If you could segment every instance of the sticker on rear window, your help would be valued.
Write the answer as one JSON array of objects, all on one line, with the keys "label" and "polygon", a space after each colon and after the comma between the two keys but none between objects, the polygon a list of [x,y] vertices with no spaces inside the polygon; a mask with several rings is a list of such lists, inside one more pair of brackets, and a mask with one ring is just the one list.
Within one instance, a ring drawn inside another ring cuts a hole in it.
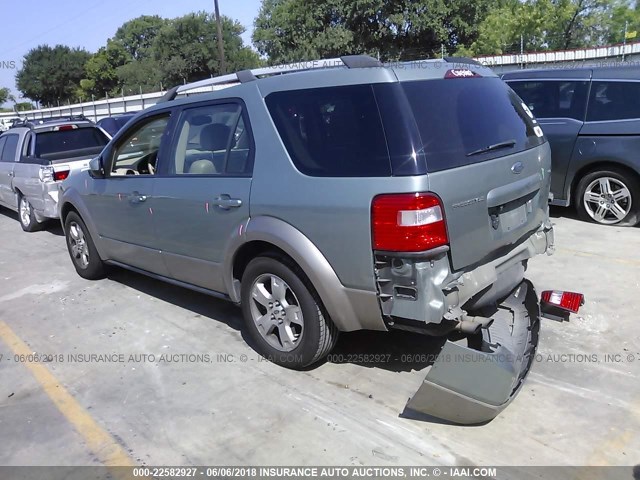
[{"label": "sticker on rear window", "polygon": [[482,77],[477,73],[468,69],[452,69],[447,71],[444,77],[445,79],[456,78],[467,78]]},{"label": "sticker on rear window", "polygon": [[528,105],[523,102],[521,104],[522,107],[530,118],[533,120],[535,120],[534,116]]}]

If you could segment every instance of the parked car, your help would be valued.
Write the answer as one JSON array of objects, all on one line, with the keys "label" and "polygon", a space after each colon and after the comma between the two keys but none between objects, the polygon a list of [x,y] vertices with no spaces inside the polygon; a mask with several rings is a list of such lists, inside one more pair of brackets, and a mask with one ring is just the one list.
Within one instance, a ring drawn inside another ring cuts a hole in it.
[{"label": "parked car", "polygon": [[68,118],[58,120],[38,121],[37,124],[26,122],[0,135],[0,205],[18,211],[21,225],[24,231],[32,232],[38,229],[45,220],[58,218],[58,185],[72,173],[88,166],[89,160],[98,154],[111,138],[108,134],[91,122],[84,120],[70,122]]},{"label": "parked car", "polygon": [[132,113],[127,113],[129,114],[124,114],[115,116],[107,117],[98,120],[97,125],[100,127],[112,136],[113,136],[122,128],[126,125],[128,121],[132,119],[136,115]]},{"label": "parked car", "polygon": [[0,133],[1,133],[8,130],[10,128],[12,121],[12,119],[2,118],[0,120]]},{"label": "parked car", "polygon": [[[401,329],[442,338],[443,349],[410,407],[461,423],[480,423],[496,416],[519,391],[532,363],[538,341],[539,315],[537,294],[524,276],[528,259],[553,249],[553,229],[548,217],[550,150],[541,130],[519,99],[492,71],[468,59],[427,61],[421,68],[386,68],[370,57],[355,56],[317,64],[340,65],[334,68],[278,67],[247,71],[207,82],[218,85],[232,80],[239,84],[218,91],[173,100],[190,85],[171,90],[163,102],[137,115],[90,164],[90,168],[63,183],[60,210],[70,256],[78,275],[88,279],[103,278],[107,266],[115,265],[241,304],[246,329],[260,355],[289,368],[303,368],[319,361],[333,349],[340,331]],[[469,347],[446,341],[447,336],[469,336]],[[467,354],[478,361],[452,360]]]},{"label": "parked car", "polygon": [[640,67],[603,67],[564,69],[528,70],[506,73],[502,77],[523,100],[539,121],[551,145],[552,153],[552,171],[551,190],[554,196],[552,204],[564,206],[575,205],[582,219],[605,225],[632,226],[640,223]]}]

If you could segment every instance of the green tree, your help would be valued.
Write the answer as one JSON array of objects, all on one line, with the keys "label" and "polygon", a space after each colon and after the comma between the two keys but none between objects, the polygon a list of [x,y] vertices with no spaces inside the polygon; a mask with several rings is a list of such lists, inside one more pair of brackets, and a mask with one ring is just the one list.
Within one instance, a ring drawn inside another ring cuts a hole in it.
[{"label": "green tree", "polygon": [[256,20],[253,41],[260,53],[267,56],[272,63],[331,57],[349,54],[367,53],[378,56],[383,60],[406,60],[428,57],[440,52],[442,47],[451,52],[476,40],[479,25],[493,3],[488,0],[399,0],[391,2],[387,0],[320,0],[313,2],[302,0],[264,0]]},{"label": "green tree", "polygon": [[525,51],[561,50],[621,42],[623,38],[625,20],[637,25],[637,11],[633,9],[630,1],[624,0],[526,0],[522,2],[517,0],[510,0],[496,9],[491,11],[479,26],[478,38],[469,45],[468,53],[474,55],[487,55],[520,52],[521,37]]},{"label": "green tree", "polygon": [[106,47],[103,47],[86,62],[85,69],[86,77],[80,83],[80,94],[85,97],[89,97],[92,95],[102,97],[115,91],[121,86],[122,82],[118,74],[118,69],[130,61],[130,57],[126,50],[121,43],[109,39]]},{"label": "green tree", "polygon": [[9,89],[5,87],[1,87],[0,90],[0,105],[1,105],[10,100],[13,98]]},{"label": "green tree", "polygon": [[150,53],[150,49],[156,37],[162,28],[171,22],[158,16],[141,16],[125,23],[117,30],[114,39],[122,45],[133,60],[141,60],[148,57]]},{"label": "green tree", "polygon": [[[213,15],[203,12],[186,15],[172,20],[159,31],[151,47],[152,57],[155,61],[160,71],[161,78],[166,86],[198,80],[220,73],[217,45],[217,35],[215,19]],[[243,45],[241,34],[245,32],[241,24],[227,17],[222,17],[222,26],[226,60],[228,70],[233,71],[255,67],[260,63],[258,55],[249,48]]]},{"label": "green tree", "polygon": [[16,81],[18,88],[24,96],[48,105],[52,105],[76,99],[76,92],[79,84],[85,75],[85,65],[91,57],[90,53],[82,49],[74,49],[61,45],[53,47],[42,45],[28,52],[24,57],[22,69],[16,74]]},{"label": "green tree", "polygon": [[[640,2],[637,2],[634,9],[625,1],[618,1],[613,6],[610,22],[610,28],[608,29],[606,41],[608,44],[623,43],[624,39],[625,28],[631,36],[627,41],[636,41],[640,40]],[[633,37],[633,32],[637,33]]]},{"label": "green tree", "polygon": [[15,105],[15,110],[18,111],[27,111],[35,109],[35,106],[30,102],[17,102]]},{"label": "green tree", "polygon": [[117,69],[117,74],[120,86],[130,93],[138,93],[140,88],[145,93],[161,90],[162,76],[158,63],[152,59],[144,59],[142,60],[132,61],[122,66]]}]

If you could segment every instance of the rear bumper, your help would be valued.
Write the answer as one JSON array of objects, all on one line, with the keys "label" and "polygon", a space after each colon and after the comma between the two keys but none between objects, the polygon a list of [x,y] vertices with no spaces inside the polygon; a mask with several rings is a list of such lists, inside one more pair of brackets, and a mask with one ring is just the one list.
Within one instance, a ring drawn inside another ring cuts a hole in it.
[{"label": "rear bumper", "polygon": [[[477,424],[486,422],[494,418],[507,407],[519,392],[532,366],[538,343],[540,323],[540,311],[537,295],[531,283],[525,279],[500,305],[494,322],[483,342],[482,351],[475,350],[447,341],[435,361],[419,389],[407,404],[407,409],[429,415],[459,424]],[[511,335],[504,334],[511,331]]]},{"label": "rear bumper", "polygon": [[543,253],[552,254],[554,250],[554,232],[551,222],[547,222],[536,231],[532,233],[522,242],[500,256],[466,271],[451,272],[449,259],[445,250],[424,258],[407,258],[376,254],[376,276],[379,295],[379,304],[386,322],[391,328],[412,329],[426,329],[425,333],[440,331],[442,335],[447,333],[443,320],[456,321],[466,312],[470,312],[501,301],[523,281],[527,260]]}]

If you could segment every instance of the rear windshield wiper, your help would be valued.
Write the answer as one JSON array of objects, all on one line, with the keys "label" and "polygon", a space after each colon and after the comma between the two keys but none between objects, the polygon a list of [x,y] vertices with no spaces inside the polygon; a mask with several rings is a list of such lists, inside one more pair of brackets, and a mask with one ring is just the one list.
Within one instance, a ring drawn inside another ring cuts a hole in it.
[{"label": "rear windshield wiper", "polygon": [[471,152],[466,154],[467,157],[489,152],[495,150],[515,146],[516,141],[512,139],[491,145]]}]

